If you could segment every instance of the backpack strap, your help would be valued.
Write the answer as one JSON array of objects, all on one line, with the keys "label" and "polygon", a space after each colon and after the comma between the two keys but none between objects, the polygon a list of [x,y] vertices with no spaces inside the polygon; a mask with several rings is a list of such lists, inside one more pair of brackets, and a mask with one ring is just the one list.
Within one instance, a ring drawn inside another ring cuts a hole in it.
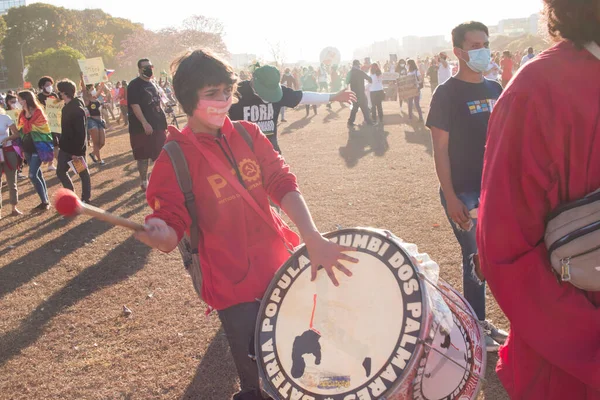
[{"label": "backpack strap", "polygon": [[176,141],[169,141],[163,146],[170,158],[174,169],[179,186],[184,195],[185,201],[185,206],[189,214],[192,221],[190,228],[190,238],[193,254],[198,254],[199,232],[197,209],[195,205],[195,197],[193,193],[192,181],[191,178],[188,165],[182,149]]},{"label": "backpack strap", "polygon": [[251,137],[241,122],[237,121],[232,121],[233,125],[235,129],[242,137],[246,142],[252,151],[254,152],[254,148],[253,141]]}]

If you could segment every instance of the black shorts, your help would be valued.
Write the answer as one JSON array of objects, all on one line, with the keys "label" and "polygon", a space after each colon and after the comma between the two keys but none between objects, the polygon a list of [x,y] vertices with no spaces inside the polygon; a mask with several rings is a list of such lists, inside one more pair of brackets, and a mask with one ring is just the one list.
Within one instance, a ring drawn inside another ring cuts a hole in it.
[{"label": "black shorts", "polygon": [[164,145],[166,138],[166,130],[155,131],[151,134],[153,135],[139,134],[130,135],[130,142],[135,160],[141,160],[152,159],[153,161],[157,159]]},{"label": "black shorts", "polygon": [[54,147],[58,147],[59,146],[60,138],[61,134],[60,133],[56,133],[52,132],[53,144]]}]

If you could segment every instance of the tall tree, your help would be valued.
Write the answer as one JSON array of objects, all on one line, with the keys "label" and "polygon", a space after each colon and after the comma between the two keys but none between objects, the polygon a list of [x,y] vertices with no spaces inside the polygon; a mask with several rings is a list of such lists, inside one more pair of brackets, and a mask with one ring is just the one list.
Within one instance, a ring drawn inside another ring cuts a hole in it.
[{"label": "tall tree", "polygon": [[78,60],[84,58],[82,53],[68,46],[63,46],[57,50],[55,49],[48,49],[42,52],[37,53],[27,57],[27,63],[29,67],[28,73],[26,77],[27,81],[31,82],[34,87],[40,78],[47,75],[52,76],[56,80],[68,78],[77,83],[79,80],[79,69]]},{"label": "tall tree", "polygon": [[2,43],[2,52],[5,63],[8,69],[9,82],[15,85],[20,84],[23,65],[27,56],[50,48],[55,48],[65,44],[68,32],[71,27],[65,19],[66,12],[64,8],[41,3],[35,3],[25,7],[11,8],[3,18],[6,23],[6,35]]}]

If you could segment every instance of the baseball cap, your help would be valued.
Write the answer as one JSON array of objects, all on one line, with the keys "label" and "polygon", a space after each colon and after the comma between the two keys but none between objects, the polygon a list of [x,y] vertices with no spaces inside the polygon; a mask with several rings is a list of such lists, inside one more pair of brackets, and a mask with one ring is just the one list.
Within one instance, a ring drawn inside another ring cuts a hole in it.
[{"label": "baseball cap", "polygon": [[253,73],[253,79],[254,89],[257,95],[266,102],[272,102],[270,103],[278,102],[283,98],[283,92],[280,84],[281,76],[279,70],[273,66],[267,65],[256,69]]}]

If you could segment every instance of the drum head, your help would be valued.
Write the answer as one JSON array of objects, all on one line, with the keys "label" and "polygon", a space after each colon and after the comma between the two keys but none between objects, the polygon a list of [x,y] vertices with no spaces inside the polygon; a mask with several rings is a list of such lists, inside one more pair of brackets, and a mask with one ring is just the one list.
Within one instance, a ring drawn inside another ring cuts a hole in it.
[{"label": "drum head", "polygon": [[421,342],[429,328],[427,297],[414,265],[401,247],[382,233],[367,229],[345,229],[325,235],[332,241],[359,249],[349,254],[359,259],[359,264],[341,262],[354,273],[350,278],[335,269],[340,286],[334,287],[324,270],[320,270],[315,281],[311,282],[311,266],[305,246],[298,249],[276,274],[263,299],[257,322],[256,335],[256,355],[263,388],[274,399],[306,399],[339,400],[368,398],[377,399],[391,393],[399,386],[410,371],[416,370],[422,351]]},{"label": "drum head", "polygon": [[485,375],[486,353],[483,332],[477,321],[476,315],[465,299],[449,285],[440,279],[438,285],[453,315],[454,325],[449,337],[444,335],[438,329],[434,338],[432,348],[422,360],[414,387],[413,399],[436,400],[456,399],[465,400],[471,400],[476,398],[482,383],[480,376]]}]

